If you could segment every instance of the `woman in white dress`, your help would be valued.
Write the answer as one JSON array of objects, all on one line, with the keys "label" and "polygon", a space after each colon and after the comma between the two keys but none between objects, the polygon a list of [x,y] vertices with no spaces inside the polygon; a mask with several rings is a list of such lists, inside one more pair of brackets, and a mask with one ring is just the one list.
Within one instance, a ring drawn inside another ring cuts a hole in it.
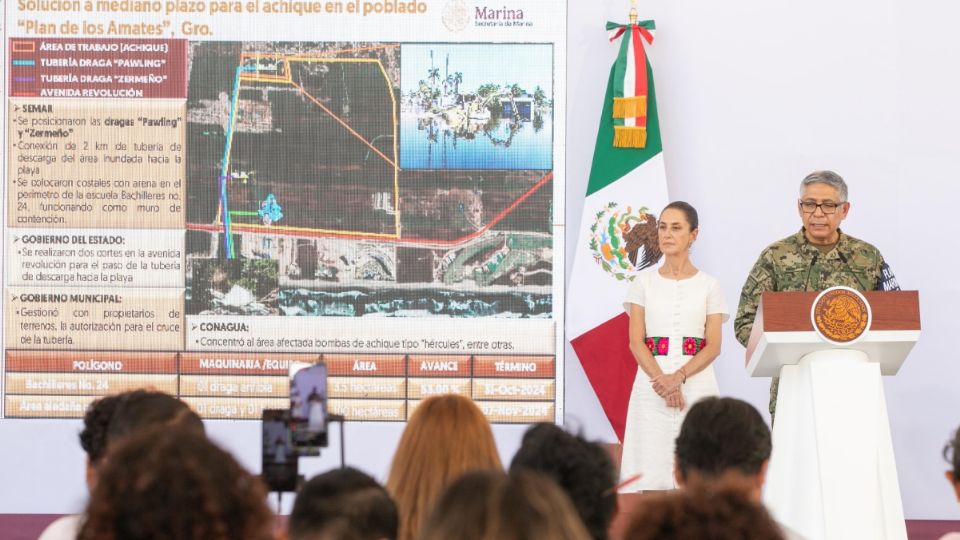
[{"label": "woman in white dress", "polygon": [[674,444],[688,406],[704,397],[719,394],[712,363],[720,351],[722,323],[730,317],[718,280],[695,268],[688,254],[699,233],[697,211],[687,203],[678,201],[667,205],[661,213],[658,225],[658,244],[665,258],[663,265],[640,272],[635,278],[623,306],[630,316],[629,336],[630,348],[639,366],[629,402],[621,464],[621,480],[640,474],[639,482],[629,484],[630,491],[668,490],[677,488],[673,475]]}]

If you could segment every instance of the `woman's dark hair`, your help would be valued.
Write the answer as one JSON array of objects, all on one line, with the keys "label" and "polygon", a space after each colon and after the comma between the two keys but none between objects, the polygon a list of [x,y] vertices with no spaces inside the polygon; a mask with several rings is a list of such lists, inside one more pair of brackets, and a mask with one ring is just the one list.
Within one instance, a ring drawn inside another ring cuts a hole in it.
[{"label": "woman's dark hair", "polygon": [[665,206],[660,215],[662,218],[663,212],[669,209],[675,209],[684,213],[686,219],[690,226],[691,231],[699,229],[698,228],[699,223],[697,210],[693,206],[686,202],[682,201],[674,201]]},{"label": "woman's dark hair", "polygon": [[953,470],[952,472],[954,480],[960,482],[960,428],[954,433],[953,439],[946,444],[943,450],[943,455],[947,462],[952,464]]},{"label": "woman's dark hair", "polygon": [[84,426],[79,435],[80,444],[92,464],[97,464],[105,453],[109,444],[137,430],[157,424],[179,425],[204,433],[204,427],[200,418],[183,402],[166,393],[146,390],[135,390],[103,397],[92,402],[87,409],[83,421]]},{"label": "woman's dark hair", "polygon": [[737,540],[748,538],[755,540],[782,540],[784,536],[780,528],[764,508],[749,497],[739,486],[718,484],[706,489],[694,490],[686,489],[646,498],[638,504],[624,538],[635,540],[681,540],[695,538],[709,538],[715,540]]},{"label": "woman's dark hair", "polygon": [[177,426],[203,433],[205,429],[200,418],[187,404],[168,394],[159,391],[143,390],[133,390],[119,395],[108,425],[106,436],[106,442],[111,444],[123,437],[146,427],[160,424],[170,426]]},{"label": "woman's dark hair", "polygon": [[615,466],[606,450],[598,444],[587,440],[582,436],[569,433],[555,424],[541,423],[533,426],[524,434],[521,446],[511,462],[510,471],[531,470],[545,475],[551,479],[567,494],[580,516],[593,540],[606,540],[617,502]]},{"label": "woman's dark hair", "polygon": [[768,461],[772,452],[771,433],[759,412],[749,403],[735,398],[711,396],[698,401],[687,412],[675,442],[675,459],[682,477],[686,480],[691,472],[714,478],[722,476],[730,470],[737,470],[747,475],[753,476],[759,473],[764,463]]},{"label": "woman's dark hair", "polygon": [[303,486],[298,493],[288,521],[288,535],[291,540],[300,540],[320,538],[331,540],[355,539],[359,540],[396,539],[399,520],[396,506],[385,489],[372,477],[354,468],[347,467],[342,469],[334,469],[314,477]]},{"label": "woman's dark hair", "polygon": [[93,401],[88,407],[83,418],[83,428],[79,435],[80,445],[86,453],[91,464],[97,464],[106,452],[107,442],[107,432],[113,414],[120,400],[120,395],[109,395]]},{"label": "woman's dark hair", "polygon": [[78,535],[78,540],[173,540],[267,540],[272,538],[273,517],[265,502],[266,491],[260,480],[243,469],[232,456],[195,431],[176,426],[159,425],[137,432],[112,444],[102,465],[85,514],[86,519]]}]

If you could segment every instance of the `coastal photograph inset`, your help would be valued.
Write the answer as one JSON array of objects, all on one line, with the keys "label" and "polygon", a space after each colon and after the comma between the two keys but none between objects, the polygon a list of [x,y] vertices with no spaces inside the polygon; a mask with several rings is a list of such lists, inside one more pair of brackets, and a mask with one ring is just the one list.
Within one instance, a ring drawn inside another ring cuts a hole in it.
[{"label": "coastal photograph inset", "polygon": [[503,169],[552,170],[553,110],[553,48],[548,44],[403,44],[401,50],[400,169]]}]

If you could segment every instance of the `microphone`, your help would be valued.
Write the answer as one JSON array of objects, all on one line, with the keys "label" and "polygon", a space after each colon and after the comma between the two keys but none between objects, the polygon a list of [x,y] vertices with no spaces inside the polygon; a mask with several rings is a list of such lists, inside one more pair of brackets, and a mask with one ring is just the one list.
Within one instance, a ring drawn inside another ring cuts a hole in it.
[{"label": "microphone", "polygon": [[811,260],[805,284],[805,290],[810,290],[810,279],[812,272],[813,268],[817,261],[819,256],[819,252],[815,253]]},{"label": "microphone", "polygon": [[859,275],[854,272],[848,263],[846,258],[841,251],[837,250],[838,256],[843,263],[847,270],[857,281],[860,286],[862,291],[866,291],[873,290],[865,286]]}]

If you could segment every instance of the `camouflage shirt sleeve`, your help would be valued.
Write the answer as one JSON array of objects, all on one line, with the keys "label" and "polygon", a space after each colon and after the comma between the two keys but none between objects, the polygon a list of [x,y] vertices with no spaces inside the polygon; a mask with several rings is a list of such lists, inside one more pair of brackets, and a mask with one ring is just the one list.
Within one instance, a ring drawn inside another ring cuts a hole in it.
[{"label": "camouflage shirt sleeve", "polygon": [[734,324],[736,338],[745,348],[748,342],[762,293],[766,291],[772,291],[775,287],[775,270],[768,250],[764,250],[752,268],[742,288],[737,312]]},{"label": "camouflage shirt sleeve", "polygon": [[863,291],[878,290],[883,290],[885,278],[885,269],[892,278],[891,272],[885,262],[883,257],[877,248],[870,244],[858,239],[851,239],[846,256],[841,253],[843,266],[847,273],[854,276],[858,284],[855,288]]}]

